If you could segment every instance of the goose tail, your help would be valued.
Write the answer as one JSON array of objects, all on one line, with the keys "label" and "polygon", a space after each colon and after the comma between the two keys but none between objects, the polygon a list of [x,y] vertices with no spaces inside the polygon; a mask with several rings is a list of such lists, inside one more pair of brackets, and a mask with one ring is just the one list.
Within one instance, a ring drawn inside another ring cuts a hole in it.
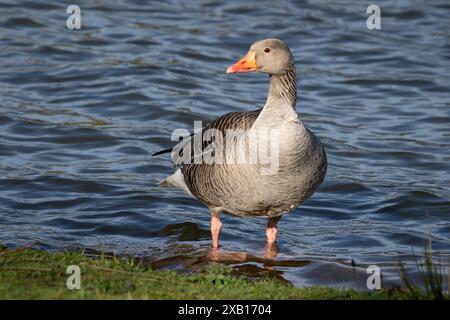
[{"label": "goose tail", "polygon": [[166,178],[162,181],[160,182],[160,186],[163,187],[172,187],[180,189],[184,191],[188,194],[192,196],[192,194],[189,189],[184,179],[184,177],[181,171],[181,169],[177,169],[174,173]]}]

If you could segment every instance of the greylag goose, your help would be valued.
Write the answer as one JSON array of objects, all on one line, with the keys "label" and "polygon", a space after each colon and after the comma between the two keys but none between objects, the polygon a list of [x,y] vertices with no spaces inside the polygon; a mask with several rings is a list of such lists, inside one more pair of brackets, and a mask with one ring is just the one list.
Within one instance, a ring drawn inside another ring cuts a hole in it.
[{"label": "greylag goose", "polygon": [[[178,168],[175,173],[165,179],[160,185],[180,188],[196,198],[209,208],[211,216],[212,247],[219,248],[219,235],[222,225],[218,214],[224,213],[236,216],[262,216],[268,218],[266,229],[267,245],[273,245],[276,240],[278,222],[283,214],[290,212],[313,194],[325,177],[327,165],[326,153],[318,138],[304,125],[295,109],[297,96],[296,69],[292,55],[287,45],[279,39],[267,39],[253,43],[245,56],[227,69],[227,73],[252,72],[261,72],[269,75],[270,83],[267,100],[263,108],[253,111],[228,113],[205,125],[202,129],[178,143],[174,148],[155,153],[155,155],[172,151],[172,160]],[[205,160],[204,155],[209,154],[209,159]]]}]

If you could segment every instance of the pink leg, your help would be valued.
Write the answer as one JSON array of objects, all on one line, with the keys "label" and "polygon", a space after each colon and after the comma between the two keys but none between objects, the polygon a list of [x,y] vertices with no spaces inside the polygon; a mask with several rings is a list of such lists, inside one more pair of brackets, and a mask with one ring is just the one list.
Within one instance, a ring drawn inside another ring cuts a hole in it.
[{"label": "pink leg", "polygon": [[219,247],[219,235],[222,225],[221,221],[220,221],[218,213],[212,213],[211,220],[211,226],[212,242],[212,246],[215,250],[216,249]]},{"label": "pink leg", "polygon": [[[275,259],[278,253],[278,248],[276,244],[277,243],[267,243],[264,252],[264,258],[267,259],[271,260]],[[265,267],[268,268],[268,266]]]},{"label": "pink leg", "polygon": [[281,218],[281,216],[279,216],[275,217],[269,218],[266,228],[267,244],[270,245],[274,244],[276,242],[277,230],[277,224],[278,222]]}]

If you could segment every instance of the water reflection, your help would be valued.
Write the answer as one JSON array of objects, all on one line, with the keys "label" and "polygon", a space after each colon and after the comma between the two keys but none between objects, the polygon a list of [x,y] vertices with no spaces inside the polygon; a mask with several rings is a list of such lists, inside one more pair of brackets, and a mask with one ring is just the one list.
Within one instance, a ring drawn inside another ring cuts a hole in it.
[{"label": "water reflection", "polygon": [[191,222],[182,222],[184,223],[166,224],[162,229],[158,231],[158,235],[164,237],[171,237],[175,240],[180,241],[196,241],[204,239],[210,238],[210,231],[205,229],[199,228],[198,224]]}]

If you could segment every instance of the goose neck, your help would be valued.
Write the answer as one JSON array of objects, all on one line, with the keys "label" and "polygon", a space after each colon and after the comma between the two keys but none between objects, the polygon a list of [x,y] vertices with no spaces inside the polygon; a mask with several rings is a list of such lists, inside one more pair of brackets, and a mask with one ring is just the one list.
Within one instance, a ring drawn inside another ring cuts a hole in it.
[{"label": "goose neck", "polygon": [[296,69],[294,64],[292,63],[289,69],[285,73],[281,74],[271,74],[270,79],[269,92],[266,104],[267,106],[272,105],[274,106],[282,104],[288,104],[294,108],[295,108],[296,104],[297,94],[296,73]]}]

